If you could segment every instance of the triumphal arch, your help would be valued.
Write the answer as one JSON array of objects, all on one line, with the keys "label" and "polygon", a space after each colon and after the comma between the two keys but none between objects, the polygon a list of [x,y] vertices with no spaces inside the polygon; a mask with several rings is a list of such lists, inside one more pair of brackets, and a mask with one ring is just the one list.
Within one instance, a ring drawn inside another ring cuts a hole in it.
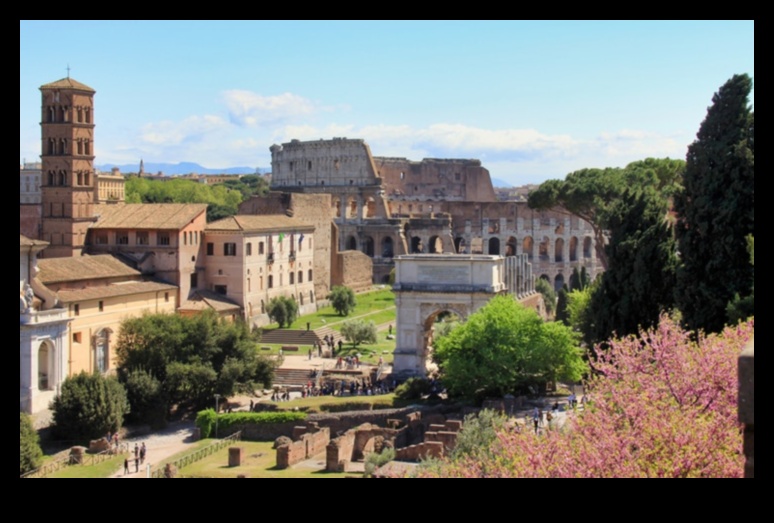
[{"label": "triumphal arch", "polygon": [[397,339],[394,353],[393,374],[400,379],[416,376],[425,376],[432,342],[433,325],[440,314],[451,313],[464,320],[486,304],[493,296],[501,294],[513,294],[518,300],[535,296],[534,281],[530,263],[525,255],[505,257],[490,255],[462,255],[456,254],[434,255],[420,255],[396,256],[396,278],[394,287],[397,311]]}]

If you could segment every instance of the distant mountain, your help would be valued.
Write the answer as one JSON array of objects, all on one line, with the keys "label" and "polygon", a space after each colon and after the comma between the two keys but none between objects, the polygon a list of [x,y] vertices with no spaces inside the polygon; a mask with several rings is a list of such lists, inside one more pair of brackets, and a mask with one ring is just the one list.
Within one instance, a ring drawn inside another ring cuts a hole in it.
[{"label": "distant mountain", "polygon": [[492,183],[495,188],[512,188],[513,186],[507,182],[500,179],[492,179]]},{"label": "distant mountain", "polygon": [[[261,174],[271,172],[271,168],[239,167],[229,167],[220,169],[216,168],[206,168],[196,163],[188,162],[183,162],[175,164],[167,163],[160,163],[144,162],[144,171],[149,174],[157,174],[159,171],[168,176],[180,175],[193,173],[200,174],[254,174],[257,172]],[[108,172],[114,167],[118,167],[122,173],[136,173],[139,169],[139,163],[134,164],[120,165],[100,165],[96,166],[99,170]]]}]

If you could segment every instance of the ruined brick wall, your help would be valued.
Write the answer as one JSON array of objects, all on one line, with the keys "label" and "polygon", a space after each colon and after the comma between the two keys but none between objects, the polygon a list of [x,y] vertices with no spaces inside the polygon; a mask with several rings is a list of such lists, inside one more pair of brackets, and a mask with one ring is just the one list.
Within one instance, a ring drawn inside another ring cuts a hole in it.
[{"label": "ruined brick wall", "polygon": [[333,472],[344,472],[347,464],[351,459],[355,445],[355,439],[356,435],[354,431],[350,431],[331,441],[326,448],[326,471]]},{"label": "ruined brick wall", "polygon": [[357,251],[345,251],[337,254],[337,262],[332,276],[332,281],[333,285],[343,285],[352,289],[357,292],[367,290],[371,288],[373,279],[373,261],[369,257],[362,253]]},{"label": "ruined brick wall", "polygon": [[334,186],[358,186],[378,184],[370,150],[367,144],[361,139],[334,138],[329,140],[303,141],[296,140],[280,145],[272,145],[270,149],[272,156],[272,189],[281,190],[296,189],[311,186],[329,187]]},{"label": "ruined brick wall", "polygon": [[436,441],[427,441],[425,442],[396,450],[396,460],[401,461],[418,461],[426,459],[429,457],[434,458],[441,458],[444,454],[444,448],[443,443]]},{"label": "ruined brick wall", "polygon": [[477,201],[484,202],[497,200],[492,184],[489,171],[481,166],[481,161],[473,159],[423,159],[420,163],[403,158],[374,157],[377,174],[383,181],[387,196],[392,201]]},{"label": "ruined brick wall", "polygon": [[739,420],[744,426],[745,478],[754,478],[754,362],[754,340],[752,340],[745,349],[739,359]]},{"label": "ruined brick wall", "polygon": [[239,205],[238,214],[268,215],[277,214],[285,214],[298,219],[315,227],[314,238],[314,272],[315,294],[316,300],[325,299],[330,291],[332,274],[331,268],[332,260],[335,260],[336,246],[338,241],[335,226],[332,226],[332,211],[331,196],[327,194],[308,194],[271,192],[267,197],[253,197]]},{"label": "ruined brick wall", "polygon": [[[313,432],[306,432],[298,436],[297,427],[294,430],[299,439],[290,444],[281,446],[277,448],[276,462],[278,468],[287,468],[300,462],[312,458],[326,451],[327,447],[330,442],[330,432],[328,428],[317,429]],[[303,430],[308,431],[309,427],[302,427]]]},{"label": "ruined brick wall", "polygon": [[29,205],[25,204],[20,204],[20,234],[21,234],[31,239],[38,239],[41,225],[41,204],[33,204]]}]

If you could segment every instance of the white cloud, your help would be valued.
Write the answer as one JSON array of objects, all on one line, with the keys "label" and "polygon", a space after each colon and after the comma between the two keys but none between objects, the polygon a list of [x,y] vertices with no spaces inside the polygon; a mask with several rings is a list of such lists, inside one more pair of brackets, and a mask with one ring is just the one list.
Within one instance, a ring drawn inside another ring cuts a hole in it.
[{"label": "white cloud", "polygon": [[313,114],[316,110],[315,105],[309,100],[291,93],[285,93],[273,96],[263,96],[254,92],[243,90],[228,90],[223,93],[223,98],[227,107],[230,121],[236,125],[243,126],[254,126],[282,122]]},{"label": "white cloud", "polygon": [[142,129],[139,136],[140,140],[147,144],[161,146],[169,146],[178,145],[192,141],[197,141],[214,132],[222,130],[227,126],[227,122],[221,117],[212,115],[204,115],[202,116],[192,116],[178,122],[168,121],[163,121],[147,124]]}]

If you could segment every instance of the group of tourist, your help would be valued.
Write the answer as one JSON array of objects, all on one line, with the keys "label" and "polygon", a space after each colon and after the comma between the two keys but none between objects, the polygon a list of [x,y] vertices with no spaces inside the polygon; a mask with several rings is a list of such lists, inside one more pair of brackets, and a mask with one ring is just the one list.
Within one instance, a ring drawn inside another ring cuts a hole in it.
[{"label": "group of tourist", "polygon": [[[145,441],[140,446],[135,442],[134,449],[134,458],[133,460],[135,468],[135,473],[138,473],[140,465],[144,463],[147,451]],[[124,475],[128,475],[130,472],[130,464],[132,460],[128,457],[124,461]]]}]

